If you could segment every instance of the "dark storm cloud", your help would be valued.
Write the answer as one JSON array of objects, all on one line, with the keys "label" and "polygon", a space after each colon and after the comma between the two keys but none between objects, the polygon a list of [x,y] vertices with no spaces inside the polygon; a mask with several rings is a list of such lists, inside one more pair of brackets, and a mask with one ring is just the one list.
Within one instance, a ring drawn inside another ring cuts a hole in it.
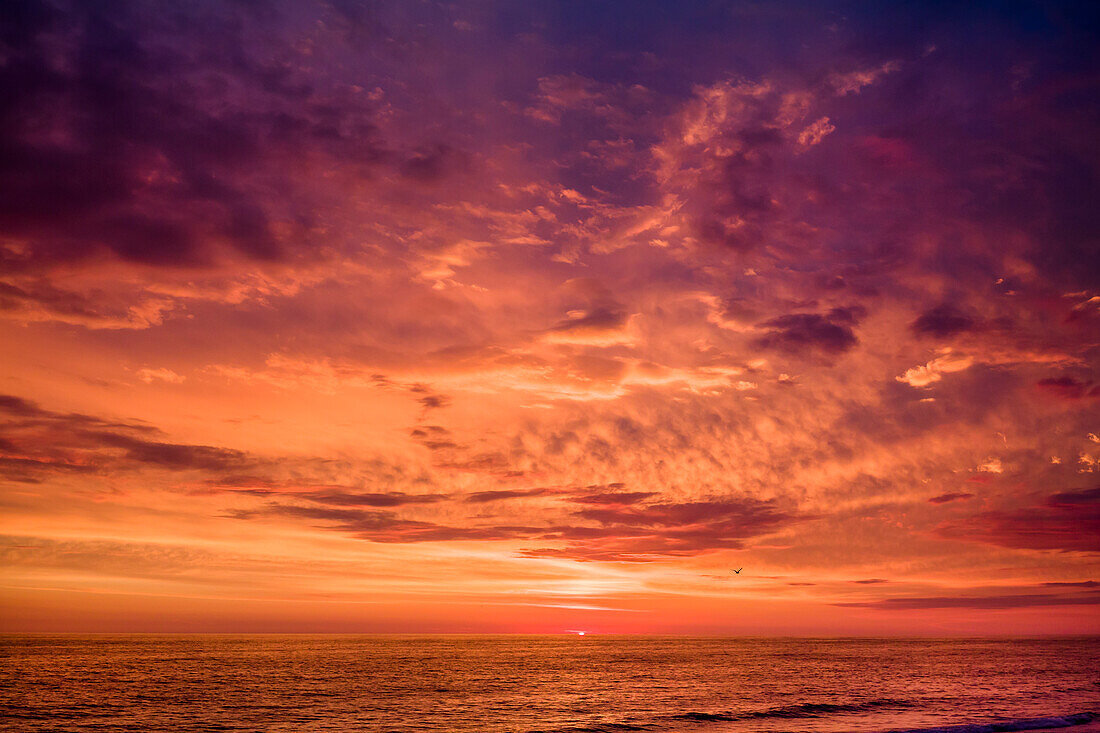
[{"label": "dark storm cloud", "polygon": [[1100,397],[1100,385],[1082,381],[1070,376],[1044,378],[1038,381],[1035,385],[1043,391],[1067,400],[1075,400]]},{"label": "dark storm cloud", "polygon": [[[37,0],[16,0],[5,7],[4,62],[0,74],[6,100],[0,111],[0,232],[31,242],[30,252],[6,256],[8,266],[16,269],[108,251],[121,259],[159,266],[203,264],[211,258],[210,242],[225,242],[247,259],[270,260],[286,256],[272,220],[295,222],[301,235],[311,216],[308,201],[274,182],[269,171],[311,151],[340,156],[347,164],[373,165],[387,155],[376,141],[369,105],[346,93],[333,105],[330,94],[297,72],[292,52],[271,53],[259,43],[264,14],[251,14],[234,5],[131,3],[63,3],[59,6]],[[412,158],[406,163],[424,176],[441,165],[432,156]]]},{"label": "dark storm cloud", "polygon": [[1041,505],[1013,511],[993,511],[980,513],[968,518],[964,523],[941,524],[936,533],[943,537],[980,542],[1008,547],[1026,549],[1071,551],[1093,553],[1100,552],[1100,488],[1086,490],[1061,492],[1050,495]]},{"label": "dark storm cloud", "polygon": [[28,400],[10,395],[0,395],[0,412],[21,417],[49,417],[57,415],[57,413],[52,413],[42,409],[36,404]]},{"label": "dark storm cloud", "polygon": [[954,305],[949,303],[940,305],[923,312],[911,325],[912,330],[919,335],[943,338],[974,329],[976,324],[974,319]]},{"label": "dark storm cloud", "polygon": [[561,295],[561,307],[568,313],[568,317],[560,320],[547,330],[547,334],[567,338],[581,338],[619,331],[626,325],[629,316],[623,304],[616,299],[608,288],[600,281],[592,278],[584,277],[570,280],[563,284]]},{"label": "dark storm cloud", "polygon": [[201,445],[193,445],[151,441],[115,433],[83,431],[78,437],[89,439],[96,447],[124,449],[124,460],[143,464],[178,470],[198,469],[212,471],[246,467],[255,464],[255,460],[242,451]]},{"label": "dark storm cloud", "polygon": [[[0,395],[0,415],[10,415],[8,426],[21,428],[45,425],[56,426],[64,426],[72,429],[83,428],[119,428],[134,432],[145,433],[157,432],[156,428],[137,421],[123,422],[105,419],[80,413],[67,413],[51,411],[40,407],[36,402],[12,395]],[[26,418],[13,420],[10,418]]]},{"label": "dark storm cloud", "polygon": [[550,329],[553,332],[609,331],[620,328],[625,324],[627,316],[625,312],[605,306],[601,306],[577,318],[561,321]]},{"label": "dark storm cloud", "polygon": [[151,438],[159,431],[145,424],[120,422],[77,413],[61,413],[43,409],[33,402],[14,396],[0,396],[0,414],[8,416],[0,420],[0,433],[4,434],[0,448],[0,468],[8,477],[23,481],[39,480],[52,473],[86,473],[142,467],[153,467],[171,470],[224,470],[245,469],[258,463],[257,459],[241,451],[211,446],[165,442]]},{"label": "dark storm cloud", "polygon": [[975,494],[963,492],[953,492],[939,495],[928,499],[928,503],[939,504],[946,503],[973,498]]},{"label": "dark storm cloud", "polygon": [[796,354],[815,351],[827,354],[840,354],[857,346],[858,340],[853,329],[865,315],[865,311],[859,306],[844,308],[834,308],[825,314],[805,313],[784,315],[759,324],[767,332],[756,340],[757,344],[764,348]]},{"label": "dark storm cloud", "polygon": [[1051,495],[1046,502],[1047,506],[1056,508],[1065,509],[1096,507],[1100,511],[1100,487],[1091,489],[1075,491],[1061,492]]}]

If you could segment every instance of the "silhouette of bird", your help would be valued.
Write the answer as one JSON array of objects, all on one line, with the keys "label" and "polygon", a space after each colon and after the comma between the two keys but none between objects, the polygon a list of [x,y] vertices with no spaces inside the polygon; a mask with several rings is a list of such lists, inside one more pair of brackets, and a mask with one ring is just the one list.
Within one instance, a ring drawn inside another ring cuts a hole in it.
[{"label": "silhouette of bird", "polygon": [[744,568],[740,568],[735,570],[731,569],[731,572],[735,574],[740,574],[740,573],[743,569]]}]

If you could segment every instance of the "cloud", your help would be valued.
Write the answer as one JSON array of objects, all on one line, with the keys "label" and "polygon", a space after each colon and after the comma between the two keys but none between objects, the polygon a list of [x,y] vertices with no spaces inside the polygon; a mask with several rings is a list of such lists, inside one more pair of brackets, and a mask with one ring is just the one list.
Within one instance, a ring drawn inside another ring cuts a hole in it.
[{"label": "cloud", "polygon": [[57,414],[41,409],[38,405],[31,401],[16,396],[8,395],[0,395],[0,411],[13,415],[21,417],[49,417]]},{"label": "cloud", "polygon": [[[519,554],[523,557],[557,557],[585,561],[651,562],[667,558],[697,555],[721,549],[740,549],[748,539],[773,532],[809,518],[780,510],[774,501],[738,500],[653,505],[639,508],[621,504],[577,511],[572,516],[595,524],[581,524],[549,521],[542,526],[502,524],[456,526],[403,518],[389,511],[295,505],[273,502],[259,509],[233,510],[228,516],[245,520],[279,517],[329,522],[324,527],[378,543],[409,543],[457,541],[535,540],[560,543],[564,546],[523,549]],[[535,489],[478,493],[465,501],[475,503],[551,495],[555,491]]]},{"label": "cloud", "polygon": [[1022,509],[983,512],[967,518],[964,523],[951,522],[940,525],[935,532],[942,537],[985,543],[1021,549],[1052,550],[1092,553],[1100,552],[1100,488],[1087,490],[1062,492],[1049,495],[1042,504]]},{"label": "cloud", "polygon": [[928,499],[928,503],[940,504],[969,499],[974,497],[975,495],[971,493],[961,492],[953,492],[939,495]]},{"label": "cloud", "polygon": [[483,503],[520,498],[537,497],[562,494],[562,490],[553,488],[534,488],[530,489],[492,490],[472,493],[466,496],[465,501],[469,503]]},{"label": "cloud", "polygon": [[61,413],[43,409],[33,402],[14,396],[0,396],[0,412],[9,416],[0,425],[7,435],[0,449],[0,465],[7,474],[20,481],[55,472],[77,472],[88,473],[149,467],[177,470],[217,471],[246,469],[257,464],[259,460],[242,451],[212,446],[176,443],[152,439],[159,431],[145,424],[122,422],[76,413]]},{"label": "cloud", "polygon": [[964,312],[955,305],[950,303],[945,303],[930,309],[921,314],[911,325],[912,331],[921,336],[930,336],[941,339],[965,332],[971,331],[976,328],[976,322],[974,318]]},{"label": "cloud", "polygon": [[87,293],[62,289],[40,279],[31,279],[17,284],[0,282],[0,316],[24,323],[56,322],[100,330],[141,330],[163,323],[166,316],[177,307],[172,299],[152,294],[135,295],[124,288],[115,287],[108,292],[97,290]]},{"label": "cloud", "polygon": [[823,92],[766,78],[758,81],[729,79],[696,88],[695,93],[670,120],[663,137],[652,149],[655,165],[654,175],[666,194],[669,220],[695,241],[722,251],[748,254],[790,238],[799,240],[805,229],[805,207],[796,202],[812,197],[810,178],[804,176],[807,156],[802,154],[836,129],[824,115],[808,125],[807,116]]},{"label": "cloud", "polygon": [[154,369],[150,368],[141,368],[137,373],[139,379],[147,384],[158,380],[170,383],[178,384],[184,382],[186,378],[169,369],[165,368]]},{"label": "cloud", "polygon": [[[9,93],[0,124],[5,147],[0,166],[0,232],[19,247],[0,247],[0,259],[7,274],[34,276],[62,262],[101,263],[103,259],[164,272],[185,268],[201,274],[234,263],[259,269],[316,260],[339,249],[331,237],[348,222],[331,192],[335,177],[352,187],[372,178],[388,178],[391,190],[431,188],[469,171],[469,156],[450,141],[419,138],[412,130],[381,131],[392,112],[378,87],[361,85],[368,79],[316,74],[316,64],[349,60],[375,43],[375,36],[348,39],[335,30],[334,6],[317,7],[311,20],[294,29],[286,6],[274,5],[262,14],[243,6],[188,6],[161,13],[145,4],[125,1],[106,6],[22,0],[23,11],[13,15],[0,82]],[[31,277],[26,284],[7,283],[27,318],[50,318],[108,328],[141,328],[139,314],[102,315],[94,298],[81,303],[82,293],[50,297]],[[310,37],[321,27],[330,29],[322,46]],[[391,205],[375,207],[383,218]]]},{"label": "cloud", "polygon": [[534,104],[526,110],[527,114],[544,122],[559,123],[562,115],[566,110],[584,110],[595,111],[607,108],[607,96],[598,82],[576,74],[545,77],[539,79]]},{"label": "cloud", "polygon": [[805,128],[798,136],[798,140],[799,144],[805,147],[811,147],[818,144],[828,135],[836,130],[836,127],[830,123],[829,117],[822,117]]},{"label": "cloud", "polygon": [[262,508],[247,510],[233,510],[227,515],[233,518],[244,520],[272,517],[287,517],[293,519],[322,521],[327,523],[321,527],[351,534],[360,539],[381,543],[411,543],[457,541],[496,541],[521,538],[547,533],[547,528],[523,526],[449,526],[426,521],[403,519],[392,512],[358,509],[319,507],[271,503]]},{"label": "cloud", "polygon": [[[121,578],[165,582],[177,593],[182,586],[201,587],[204,593],[216,592],[217,586],[230,587],[237,593],[243,588],[271,585],[273,574],[280,570],[279,563],[270,558],[250,557],[231,552],[220,554],[201,547],[180,543],[131,542],[114,540],[13,536],[0,536],[0,554],[6,567],[15,572],[56,573],[116,581]],[[237,576],[243,570],[248,579]]]},{"label": "cloud", "polygon": [[[17,40],[0,75],[11,96],[1,125],[9,147],[0,174],[0,224],[7,234],[28,238],[34,246],[24,259],[83,257],[101,249],[126,260],[157,266],[202,263],[207,245],[219,239],[250,258],[269,259],[280,256],[280,247],[265,205],[243,185],[227,180],[226,171],[259,164],[264,147],[279,147],[280,129],[295,127],[308,138],[316,134],[315,123],[293,113],[257,120],[226,94],[219,100],[203,99],[198,72],[231,62],[219,46],[225,41],[244,47],[243,39],[225,37],[228,27],[207,36],[188,31],[187,20],[162,18],[166,30],[180,34],[194,45],[185,47],[139,32],[137,8],[121,6],[107,19],[98,9],[80,5],[59,11],[45,4],[35,3],[17,18],[27,25],[12,37]],[[263,68],[239,57],[236,66],[237,78],[275,103],[302,103],[301,89],[276,68]],[[217,113],[215,100],[225,106]]]},{"label": "cloud", "polygon": [[873,84],[886,74],[896,71],[900,68],[900,63],[896,61],[888,61],[877,67],[856,70],[844,73],[834,73],[829,76],[828,81],[838,95],[859,94],[863,87]]},{"label": "cloud", "polygon": [[1089,382],[1083,382],[1071,376],[1063,376],[1059,377],[1050,377],[1039,380],[1035,385],[1043,391],[1066,400],[1078,400],[1090,397],[1100,397],[1100,385],[1094,385]]},{"label": "cloud", "polygon": [[53,411],[43,408],[36,402],[12,395],[0,395],[0,413],[8,416],[7,428],[13,430],[25,430],[44,427],[59,427],[71,430],[116,429],[145,434],[159,432],[156,428],[139,421],[121,421],[93,416],[81,413],[66,413]]},{"label": "cloud", "polygon": [[85,431],[80,437],[89,438],[93,443],[106,448],[120,448],[124,450],[124,460],[178,470],[196,469],[213,471],[246,468],[255,464],[255,460],[242,451],[202,445],[181,444],[152,441],[114,433]]},{"label": "cloud", "polygon": [[447,499],[447,495],[437,494],[408,494],[401,492],[371,493],[353,492],[338,490],[320,490],[301,494],[302,498],[319,503],[340,506],[354,506],[391,507],[416,504],[425,504],[436,503]]},{"label": "cloud", "polygon": [[1096,507],[1100,510],[1100,487],[1092,489],[1054,493],[1047,499],[1046,506],[1061,509],[1069,509],[1089,507]]},{"label": "cloud", "polygon": [[1058,606],[1093,605],[1100,604],[1100,594],[1090,594],[1065,595],[1023,594],[986,596],[901,597],[889,598],[876,601],[836,603],[832,605],[853,608],[867,608],[890,611],[958,608],[995,610]]},{"label": "cloud", "polygon": [[[230,474],[204,479],[201,484],[186,491],[191,495],[231,494],[264,497],[274,501],[290,499],[335,507],[361,507],[384,508],[436,504],[450,499],[449,494],[389,490],[385,491],[363,491],[363,484],[383,486],[401,482],[404,477],[403,467],[378,460],[367,461],[362,465],[347,463],[339,467],[337,474],[345,476],[365,475],[358,486],[305,478],[274,478],[280,469],[294,474],[320,476],[325,473],[325,467],[315,460],[285,457],[265,460],[261,466],[269,472],[265,475],[247,474]],[[423,480],[418,484],[431,483]]]},{"label": "cloud", "polygon": [[858,324],[865,313],[861,307],[835,308],[825,314],[793,314],[781,316],[761,323],[759,327],[768,331],[755,342],[763,348],[797,354],[816,351],[827,354],[839,354],[854,348],[859,342],[852,328]]},{"label": "cloud", "polygon": [[575,503],[599,505],[629,505],[638,503],[658,495],[658,492],[596,492],[574,495],[569,499]]},{"label": "cloud", "polygon": [[568,541],[565,547],[526,549],[521,554],[527,557],[558,557],[586,561],[646,562],[669,557],[698,555],[716,550],[743,548],[745,540],[777,531],[792,524],[812,518],[781,510],[775,501],[737,500],[655,504],[645,507],[618,507],[580,510],[574,515],[599,523],[599,527],[577,526],[557,529],[555,536]]},{"label": "cloud", "polygon": [[574,311],[572,316],[560,321],[546,331],[546,340],[557,343],[591,343],[595,345],[621,343],[630,340],[625,332],[629,316],[623,311],[602,307],[587,311]]},{"label": "cloud", "polygon": [[448,396],[436,393],[430,393],[427,388],[422,385],[416,385],[411,391],[423,395],[417,400],[425,410],[439,409],[445,407],[449,404],[450,400]]},{"label": "cloud", "polygon": [[561,124],[564,116],[569,113],[589,115],[615,127],[624,127],[634,115],[641,114],[653,100],[653,94],[641,84],[628,85],[603,83],[576,73],[545,76],[538,79],[532,104],[523,111],[530,117],[545,123]]},{"label": "cloud", "polygon": [[907,370],[900,376],[896,377],[897,381],[905,383],[914,388],[927,387],[942,380],[944,374],[959,372],[970,368],[974,363],[973,357],[952,353],[948,348],[939,356],[933,359],[924,365],[913,367]]},{"label": "cloud", "polygon": [[543,339],[549,343],[586,344],[597,346],[630,343],[635,339],[629,332],[630,316],[603,283],[591,278],[578,278],[567,281],[562,288],[562,295],[566,310],[566,316],[544,332]]}]

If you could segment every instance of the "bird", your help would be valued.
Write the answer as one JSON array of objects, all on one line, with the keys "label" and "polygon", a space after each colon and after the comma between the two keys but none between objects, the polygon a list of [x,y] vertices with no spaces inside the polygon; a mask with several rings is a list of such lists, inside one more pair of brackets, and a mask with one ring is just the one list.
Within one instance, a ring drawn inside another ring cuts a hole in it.
[{"label": "bird", "polygon": [[735,570],[731,569],[731,572],[735,574],[740,574],[740,573],[743,569],[744,568],[740,568]]}]

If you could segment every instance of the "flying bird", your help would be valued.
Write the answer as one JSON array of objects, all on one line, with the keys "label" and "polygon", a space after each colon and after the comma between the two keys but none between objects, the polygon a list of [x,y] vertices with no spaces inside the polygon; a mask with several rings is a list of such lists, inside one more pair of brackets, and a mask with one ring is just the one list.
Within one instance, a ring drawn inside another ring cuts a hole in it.
[{"label": "flying bird", "polygon": [[735,570],[731,569],[731,572],[735,574],[740,574],[740,573],[743,569],[744,568],[740,568]]}]

